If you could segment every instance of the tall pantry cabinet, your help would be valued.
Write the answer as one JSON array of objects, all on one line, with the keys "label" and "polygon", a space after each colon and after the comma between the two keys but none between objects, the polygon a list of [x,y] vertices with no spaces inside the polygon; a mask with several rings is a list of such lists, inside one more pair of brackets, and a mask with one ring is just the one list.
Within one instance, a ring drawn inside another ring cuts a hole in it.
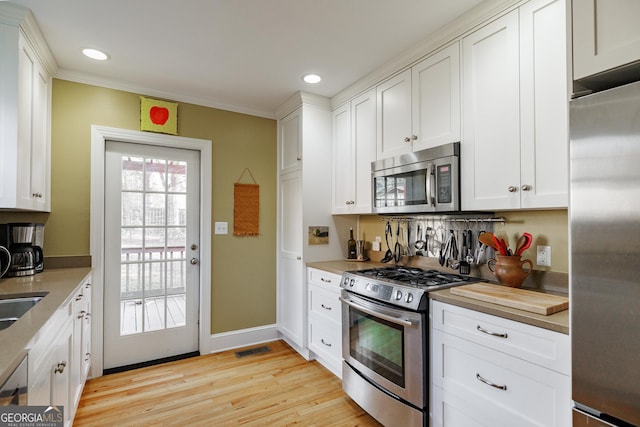
[{"label": "tall pantry cabinet", "polygon": [[[309,358],[307,330],[307,305],[306,262],[341,258],[341,251],[336,228],[331,213],[332,201],[331,180],[332,162],[331,115],[329,99],[300,92],[284,104],[278,111],[278,187],[277,238],[277,328],[281,337],[305,357]],[[314,230],[323,230],[326,226],[329,232],[327,238],[319,239]]]},{"label": "tall pantry cabinet", "polygon": [[57,65],[30,11],[21,7],[3,2],[0,6],[0,98],[3,104],[0,110],[0,208],[41,211],[50,211],[50,127],[51,75],[56,71]]}]

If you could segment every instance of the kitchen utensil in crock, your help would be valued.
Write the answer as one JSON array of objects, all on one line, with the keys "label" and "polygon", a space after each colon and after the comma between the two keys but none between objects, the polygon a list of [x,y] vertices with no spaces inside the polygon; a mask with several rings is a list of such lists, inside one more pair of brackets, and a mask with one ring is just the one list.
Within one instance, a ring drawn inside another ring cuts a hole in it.
[{"label": "kitchen utensil in crock", "polygon": [[489,232],[483,232],[478,236],[478,240],[485,245],[492,248],[497,251],[498,247],[495,242],[493,233]]},{"label": "kitchen utensil in crock", "polygon": [[516,255],[520,255],[527,249],[531,246],[532,242],[533,239],[531,234],[526,232],[525,231],[519,240],[524,238],[525,241],[521,247],[516,248],[515,256]]},{"label": "kitchen utensil in crock", "polygon": [[[496,277],[499,283],[503,284],[510,287],[520,287],[533,269],[532,261],[527,259],[522,260],[520,255],[505,256],[503,255],[496,255],[496,259],[492,258],[488,260],[487,265],[489,269]],[[526,263],[529,267],[527,271],[523,268]]]}]

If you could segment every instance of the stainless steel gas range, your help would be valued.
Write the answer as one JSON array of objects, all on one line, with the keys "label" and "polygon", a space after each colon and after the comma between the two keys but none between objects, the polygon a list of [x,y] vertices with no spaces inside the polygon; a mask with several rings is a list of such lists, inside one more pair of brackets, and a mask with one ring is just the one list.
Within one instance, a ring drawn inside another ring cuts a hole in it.
[{"label": "stainless steel gas range", "polygon": [[429,355],[428,292],[478,281],[476,278],[438,271],[407,267],[383,267],[365,270],[345,272],[342,276],[341,287],[343,342],[343,389],[358,404],[385,426],[429,426]]}]

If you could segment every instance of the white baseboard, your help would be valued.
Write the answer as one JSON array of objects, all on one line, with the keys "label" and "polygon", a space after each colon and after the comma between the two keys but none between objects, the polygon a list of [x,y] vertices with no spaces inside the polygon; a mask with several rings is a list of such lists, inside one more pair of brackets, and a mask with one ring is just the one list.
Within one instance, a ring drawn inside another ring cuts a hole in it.
[{"label": "white baseboard", "polygon": [[210,353],[214,353],[248,346],[278,340],[279,338],[276,324],[256,327],[210,335]]}]

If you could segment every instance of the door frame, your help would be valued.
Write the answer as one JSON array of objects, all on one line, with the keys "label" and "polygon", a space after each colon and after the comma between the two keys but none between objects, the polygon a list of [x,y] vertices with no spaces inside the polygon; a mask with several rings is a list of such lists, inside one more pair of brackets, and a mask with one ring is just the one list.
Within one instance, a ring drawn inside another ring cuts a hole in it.
[{"label": "door frame", "polygon": [[210,219],[212,210],[212,142],[208,140],[190,138],[92,125],[91,130],[91,180],[90,225],[90,250],[92,269],[92,285],[94,298],[92,300],[92,362],[89,377],[101,376],[103,371],[103,342],[104,308],[103,304],[104,286],[104,207],[105,153],[107,140],[200,151],[200,261],[199,304],[199,350],[201,354],[209,354],[211,307],[211,223]]}]

